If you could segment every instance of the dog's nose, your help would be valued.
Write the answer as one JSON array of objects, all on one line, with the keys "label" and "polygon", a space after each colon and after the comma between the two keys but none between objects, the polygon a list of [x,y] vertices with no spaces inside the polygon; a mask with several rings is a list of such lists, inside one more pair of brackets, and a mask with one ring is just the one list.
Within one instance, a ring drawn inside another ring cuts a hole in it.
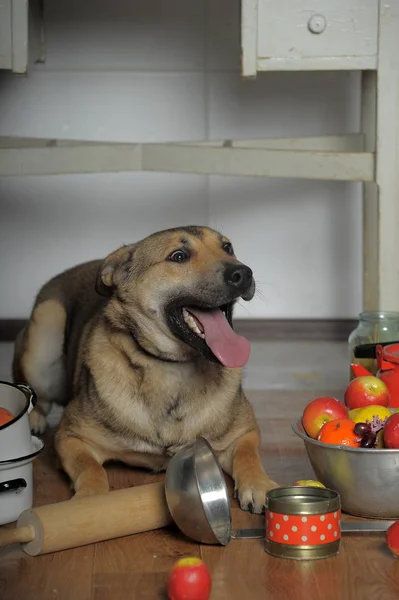
[{"label": "dog's nose", "polygon": [[253,273],[251,269],[244,265],[238,265],[232,264],[225,267],[224,278],[226,283],[230,286],[237,288],[237,290],[245,290],[251,285]]}]

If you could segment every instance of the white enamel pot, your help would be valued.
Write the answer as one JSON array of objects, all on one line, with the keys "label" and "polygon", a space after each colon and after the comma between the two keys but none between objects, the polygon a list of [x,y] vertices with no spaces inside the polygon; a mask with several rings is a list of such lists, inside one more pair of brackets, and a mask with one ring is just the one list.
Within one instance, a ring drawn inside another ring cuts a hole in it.
[{"label": "white enamel pot", "polygon": [[11,523],[17,520],[22,512],[31,508],[33,504],[33,467],[32,462],[42,451],[44,447],[43,441],[33,435],[31,439],[32,447],[32,451],[29,455],[6,461],[0,461],[0,525]]},{"label": "white enamel pot", "polygon": [[18,383],[14,384],[8,382],[0,381],[0,407],[7,409],[14,417],[12,420],[0,426],[0,463],[9,460],[13,460],[23,457],[29,456],[33,451],[33,444],[29,422],[29,414],[36,403],[36,396],[33,390],[27,385]]}]

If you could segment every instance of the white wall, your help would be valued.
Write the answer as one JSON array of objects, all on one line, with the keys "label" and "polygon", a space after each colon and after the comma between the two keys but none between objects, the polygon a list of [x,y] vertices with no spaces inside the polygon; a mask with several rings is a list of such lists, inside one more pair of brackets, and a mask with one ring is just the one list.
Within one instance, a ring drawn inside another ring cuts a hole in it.
[{"label": "white wall", "polygon": [[[239,1],[223,0],[84,0],[60,0],[46,4],[47,64],[32,66],[27,78],[0,71],[0,135],[34,136],[92,140],[139,141],[194,140],[227,137],[295,136],[359,131],[359,84],[357,73],[274,73],[261,75],[254,81],[242,81],[240,73]],[[354,317],[361,308],[361,218],[360,185],[340,183],[135,173],[117,174],[0,179],[0,318],[27,317],[36,289],[50,276],[77,262],[102,256],[121,244],[131,242],[161,228],[183,224],[211,224],[232,238],[239,257],[253,267],[260,293],[252,303],[239,308],[236,316],[273,318]]]}]

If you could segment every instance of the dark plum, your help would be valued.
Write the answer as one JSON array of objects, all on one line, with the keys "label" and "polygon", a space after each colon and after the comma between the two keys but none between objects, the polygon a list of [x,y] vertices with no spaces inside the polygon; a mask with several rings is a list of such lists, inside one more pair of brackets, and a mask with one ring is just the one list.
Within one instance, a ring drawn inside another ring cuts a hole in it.
[{"label": "dark plum", "polygon": [[354,432],[358,435],[362,436],[368,432],[371,432],[372,430],[370,425],[366,423],[362,422],[359,422],[355,424],[354,428]]},{"label": "dark plum", "polygon": [[363,448],[373,448],[376,442],[376,435],[373,431],[368,431],[363,435],[360,446]]}]

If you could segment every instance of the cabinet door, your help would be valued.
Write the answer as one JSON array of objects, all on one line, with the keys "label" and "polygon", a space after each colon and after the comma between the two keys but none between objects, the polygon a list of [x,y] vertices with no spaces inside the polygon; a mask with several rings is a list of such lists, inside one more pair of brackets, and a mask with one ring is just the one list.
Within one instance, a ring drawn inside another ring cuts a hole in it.
[{"label": "cabinet door", "polygon": [[272,70],[339,70],[376,69],[377,60],[379,0],[242,0],[242,41],[243,71],[244,75],[255,75],[257,71]]},{"label": "cabinet door", "polygon": [[378,0],[259,0],[258,13],[258,58],[331,57],[377,55]]}]

